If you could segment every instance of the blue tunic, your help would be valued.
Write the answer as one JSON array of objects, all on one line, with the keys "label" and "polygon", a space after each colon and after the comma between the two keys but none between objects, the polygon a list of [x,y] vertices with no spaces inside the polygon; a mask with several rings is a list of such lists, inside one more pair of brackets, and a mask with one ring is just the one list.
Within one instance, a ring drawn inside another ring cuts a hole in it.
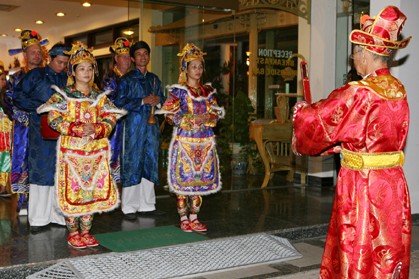
[{"label": "blue tunic", "polygon": [[[118,121],[112,133],[109,137],[111,148],[111,153],[110,164],[112,176],[115,182],[120,182],[120,157],[122,142],[122,131],[123,129],[122,122]],[[109,90],[112,92],[107,95],[108,99],[114,102],[116,95],[116,90],[121,78],[113,69],[105,74],[103,81],[103,90]]]},{"label": "blue tunic", "polygon": [[29,112],[29,138],[28,155],[29,177],[29,183],[44,186],[54,186],[54,179],[56,159],[56,141],[52,140],[44,140],[41,135],[40,128],[40,115],[36,113],[36,108],[47,102],[55,92],[50,85],[56,85],[63,88],[66,85],[67,77],[65,72],[57,74],[48,66],[41,68],[36,68],[28,72],[18,85],[14,89],[14,104],[21,109]]},{"label": "blue tunic", "polygon": [[28,170],[28,126],[29,118],[27,113],[17,108],[14,103],[14,92],[17,85],[23,78],[27,72],[24,67],[22,69],[11,76],[9,82],[9,89],[6,93],[5,100],[6,110],[10,112],[13,120],[13,140],[11,174],[11,180],[12,192],[17,193],[29,193]]},{"label": "blue tunic", "polygon": [[127,187],[140,184],[142,177],[156,184],[159,184],[158,169],[159,139],[159,128],[158,121],[153,125],[147,123],[151,110],[151,106],[142,104],[143,98],[149,96],[153,91],[155,95],[160,97],[160,104],[163,104],[164,98],[161,86],[161,82],[155,74],[147,71],[144,75],[137,67],[135,69],[124,75],[121,80],[117,90],[117,95],[114,101],[115,105],[128,111],[128,115],[123,119],[124,131],[121,170],[121,177],[122,187]]}]

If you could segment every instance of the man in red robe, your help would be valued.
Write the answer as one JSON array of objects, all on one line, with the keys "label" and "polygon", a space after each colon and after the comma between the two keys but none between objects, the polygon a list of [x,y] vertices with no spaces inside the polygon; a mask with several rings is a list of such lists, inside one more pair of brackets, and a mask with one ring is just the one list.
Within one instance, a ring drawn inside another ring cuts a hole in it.
[{"label": "man in red robe", "polygon": [[352,58],[357,72],[364,78],[359,81],[353,81],[334,91],[325,99],[313,104],[302,102],[296,103],[293,119],[294,126],[293,149],[296,154],[316,155],[334,152],[341,152],[341,166],[336,187],[335,199],[320,271],[320,278],[409,278],[411,231],[411,212],[408,188],[402,167],[404,160],[403,150],[405,146],[409,125],[409,109],[403,84],[390,74],[388,66],[393,50],[406,47],[410,39],[397,40],[407,17],[397,7],[387,6],[374,18],[362,18],[362,29],[352,31],[349,38],[354,45]]}]

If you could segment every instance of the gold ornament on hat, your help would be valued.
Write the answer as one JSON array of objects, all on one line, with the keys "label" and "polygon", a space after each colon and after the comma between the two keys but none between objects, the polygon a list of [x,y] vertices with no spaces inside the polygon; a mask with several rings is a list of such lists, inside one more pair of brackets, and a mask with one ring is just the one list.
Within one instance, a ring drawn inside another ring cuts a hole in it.
[{"label": "gold ornament on hat", "polygon": [[[68,61],[68,65],[67,74],[69,78],[68,77],[67,85],[70,85],[74,83],[74,81],[72,75],[74,70],[74,66],[83,62],[87,62],[93,65],[94,72],[97,76],[98,74],[98,69],[96,60],[92,52],[94,48],[89,48],[82,42],[78,41],[74,43],[73,42],[72,49],[69,51],[63,51],[64,54],[70,55],[70,57]],[[93,84],[94,76],[92,78],[91,85]]]},{"label": "gold ornament on hat", "polygon": [[398,49],[405,48],[408,44],[411,38],[411,37],[402,40],[398,40],[399,35],[402,30],[407,17],[395,6],[388,6],[381,10],[377,16],[372,18],[367,15],[363,15],[361,18],[361,26],[360,30],[353,30],[349,36],[350,41],[361,46],[367,50],[373,53],[384,56],[389,56],[393,49]]},{"label": "gold ornament on hat", "polygon": [[18,38],[21,40],[21,48],[13,49],[8,49],[9,55],[14,55],[20,53],[30,46],[36,44],[42,46],[40,47],[45,46],[49,44],[49,40],[47,39],[42,39],[40,35],[34,30],[23,30]]},{"label": "gold ornament on hat", "polygon": [[116,54],[117,55],[119,55],[127,53],[129,54],[131,44],[129,40],[128,39],[123,37],[120,37],[115,40],[114,44],[110,46],[110,51]]},{"label": "gold ornament on hat", "polygon": [[181,57],[180,62],[180,73],[178,81],[179,84],[184,84],[187,80],[186,76],[186,72],[187,64],[191,61],[196,60],[200,60],[204,65],[205,61],[203,57],[203,56],[207,54],[208,53],[203,52],[202,50],[192,43],[187,43],[184,47],[181,52],[176,55],[180,57]]},{"label": "gold ornament on hat", "polygon": [[4,74],[5,72],[4,68],[4,64],[0,59],[0,75]]}]

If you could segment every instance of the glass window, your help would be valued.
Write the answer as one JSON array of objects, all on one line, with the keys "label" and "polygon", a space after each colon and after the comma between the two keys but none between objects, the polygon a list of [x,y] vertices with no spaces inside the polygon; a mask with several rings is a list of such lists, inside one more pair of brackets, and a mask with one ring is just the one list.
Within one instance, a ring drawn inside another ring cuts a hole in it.
[{"label": "glass window", "polygon": [[114,41],[113,36],[113,30],[111,29],[108,29],[98,32],[92,34],[92,46],[96,48],[102,47],[105,46],[105,47],[111,45],[113,42]]},{"label": "glass window", "polygon": [[84,35],[79,35],[67,37],[65,39],[66,42],[70,43],[78,41],[80,41],[87,45],[88,43],[88,39],[87,34],[82,34]]}]

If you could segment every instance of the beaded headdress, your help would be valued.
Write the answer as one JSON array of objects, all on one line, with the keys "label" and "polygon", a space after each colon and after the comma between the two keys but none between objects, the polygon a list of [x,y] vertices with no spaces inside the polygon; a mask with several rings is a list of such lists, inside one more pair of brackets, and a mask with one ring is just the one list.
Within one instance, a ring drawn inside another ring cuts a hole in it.
[{"label": "beaded headdress", "polygon": [[180,62],[180,75],[178,81],[179,84],[182,84],[186,82],[187,78],[186,79],[186,74],[187,64],[191,61],[196,60],[200,60],[204,65],[205,61],[203,57],[203,56],[208,54],[204,52],[199,48],[192,43],[187,43],[184,47],[181,52],[176,55],[180,57],[181,57]]},{"label": "beaded headdress", "polygon": [[37,44],[41,46],[45,46],[49,43],[48,39],[42,39],[40,35],[34,30],[23,30],[20,35],[19,38],[21,41],[21,48],[8,50],[9,54],[10,55],[14,55],[22,52],[27,48],[32,45]]},{"label": "beaded headdress", "polygon": [[361,19],[361,30],[355,30],[351,32],[349,38],[352,43],[359,44],[369,51],[382,56],[389,56],[392,49],[398,49],[405,48],[408,44],[411,38],[411,37],[398,41],[398,37],[407,18],[396,6],[386,6],[375,18],[371,18],[365,14]]},{"label": "beaded headdress", "polygon": [[123,37],[120,37],[116,39],[113,45],[111,45],[109,49],[110,51],[111,52],[117,55],[128,53],[129,55],[131,43],[130,42],[127,38]]},{"label": "beaded headdress", "polygon": [[[83,62],[87,62],[93,65],[94,72],[97,76],[98,74],[98,69],[96,60],[92,52],[93,49],[89,49],[85,44],[79,41],[75,42],[75,44],[74,42],[70,51],[64,51],[64,54],[70,55],[70,57],[68,61],[67,74],[69,78],[67,84],[68,85],[72,84],[72,75],[74,70],[74,66]],[[92,79],[92,84],[93,82],[94,76]]]}]

